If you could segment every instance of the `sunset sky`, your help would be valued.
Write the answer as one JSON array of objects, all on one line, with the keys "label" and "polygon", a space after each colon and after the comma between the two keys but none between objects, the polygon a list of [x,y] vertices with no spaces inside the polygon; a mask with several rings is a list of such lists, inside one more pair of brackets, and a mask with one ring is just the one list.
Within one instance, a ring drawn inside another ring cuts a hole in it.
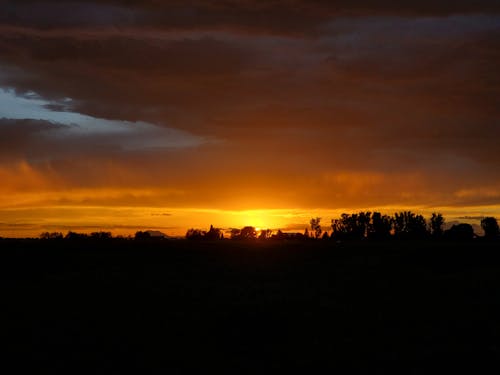
[{"label": "sunset sky", "polygon": [[136,230],[153,229],[172,235],[184,234],[188,227],[240,227],[244,225],[303,230],[312,216],[321,216],[326,227],[339,213],[368,209],[389,213],[408,208],[426,214],[440,210],[449,221],[500,214],[500,1],[333,1],[311,0],[282,1],[232,0],[163,1],[147,0],[56,1],[0,0],[0,236],[37,236],[41,231],[108,230],[116,234],[133,234]]}]

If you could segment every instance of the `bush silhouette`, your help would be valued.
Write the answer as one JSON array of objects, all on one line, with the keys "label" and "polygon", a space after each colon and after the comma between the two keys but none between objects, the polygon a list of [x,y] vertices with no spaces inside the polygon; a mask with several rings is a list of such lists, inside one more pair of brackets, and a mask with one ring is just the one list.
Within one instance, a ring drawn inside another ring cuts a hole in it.
[{"label": "bush silhouette", "polygon": [[474,238],[474,231],[472,225],[464,223],[460,223],[462,224],[458,224],[454,225],[449,229],[444,232],[444,235],[446,239],[453,240],[470,240]]},{"label": "bush silhouette", "polygon": [[147,232],[139,231],[135,233],[135,239],[138,240],[146,240],[151,239],[151,234]]}]

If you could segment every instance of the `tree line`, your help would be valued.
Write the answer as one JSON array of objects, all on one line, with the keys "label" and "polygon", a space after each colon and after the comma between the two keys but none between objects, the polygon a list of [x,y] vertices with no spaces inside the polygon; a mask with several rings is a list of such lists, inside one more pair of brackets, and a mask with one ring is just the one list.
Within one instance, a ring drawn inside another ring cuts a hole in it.
[{"label": "tree line", "polygon": [[[445,230],[445,219],[441,213],[433,213],[428,220],[422,215],[409,211],[397,212],[393,215],[388,215],[377,212],[362,211],[353,214],[344,213],[332,220],[328,226],[323,226],[321,217],[312,217],[307,228],[302,233],[291,233],[280,230],[263,229],[259,230],[252,226],[248,226],[226,230],[212,226],[207,230],[191,228],[186,233],[185,238],[189,240],[219,240],[227,238],[234,240],[319,240],[317,239],[342,241],[351,240],[388,240],[392,239],[413,240],[445,239],[452,240],[466,240],[479,237],[474,231],[472,225],[465,223],[455,224]],[[40,235],[40,239],[47,240],[108,240],[121,237],[113,237],[111,232],[94,232],[87,234],[70,231],[65,235],[59,232],[45,232]],[[483,217],[480,223],[485,239],[500,239],[500,231],[498,222],[495,217]],[[163,238],[152,235],[150,231],[137,231],[132,239],[139,240],[147,240]]]},{"label": "tree line", "polygon": [[[247,226],[240,229],[234,228],[228,231],[229,238],[236,240],[299,239],[330,239],[343,241],[348,240],[377,240],[400,239],[414,240],[437,239],[462,240],[472,239],[479,236],[475,233],[472,225],[465,223],[455,224],[445,230],[445,217],[440,213],[433,213],[427,221],[423,215],[408,211],[397,212],[391,216],[376,212],[361,211],[353,214],[344,213],[338,218],[332,219],[330,225],[325,229],[321,224],[322,218],[316,217],[312,218],[303,233],[286,233],[280,230],[274,231],[269,229],[259,230],[252,226]],[[196,229],[189,229],[186,234],[186,238],[192,240],[199,240],[203,239],[212,240],[225,238],[223,229],[212,227],[207,231]],[[491,239],[500,239],[500,232],[497,219],[493,217],[484,217],[481,221],[481,227],[484,232],[484,238]]]}]

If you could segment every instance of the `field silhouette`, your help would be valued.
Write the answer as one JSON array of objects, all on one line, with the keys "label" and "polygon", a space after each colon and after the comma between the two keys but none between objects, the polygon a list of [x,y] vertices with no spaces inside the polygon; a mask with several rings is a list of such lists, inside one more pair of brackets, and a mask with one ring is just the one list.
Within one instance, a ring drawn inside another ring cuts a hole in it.
[{"label": "field silhouette", "polygon": [[383,373],[402,370],[406,373],[427,373],[433,370],[469,370],[484,373],[498,362],[500,346],[500,319],[499,290],[500,255],[498,242],[479,239],[472,241],[405,241],[241,241],[137,240],[89,238],[85,240],[0,240],[1,292],[4,306],[3,336],[8,348],[3,352],[5,362],[18,372],[75,373],[172,373],[177,374],[209,372],[233,374],[300,372]]}]

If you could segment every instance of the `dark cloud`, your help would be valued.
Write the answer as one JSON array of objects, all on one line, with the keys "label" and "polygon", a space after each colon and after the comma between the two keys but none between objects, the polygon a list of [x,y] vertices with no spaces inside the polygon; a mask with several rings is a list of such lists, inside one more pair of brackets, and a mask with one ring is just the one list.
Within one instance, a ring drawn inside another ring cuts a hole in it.
[{"label": "dark cloud", "polygon": [[254,0],[244,1],[237,0],[233,1],[198,0],[190,1],[95,1],[91,2],[73,1],[12,1],[4,1],[0,22],[5,24],[43,28],[64,28],[113,26],[117,27],[138,26],[152,26],[167,29],[230,29],[234,30],[300,34],[316,32],[321,25],[332,17],[345,15],[354,16],[379,15],[404,16],[441,16],[472,13],[499,12],[500,6],[496,0],[466,1],[370,1],[360,1],[288,0],[263,2]]},{"label": "dark cloud", "polygon": [[40,139],[40,136],[55,129],[61,129],[68,126],[58,124],[54,124],[47,121],[33,120],[29,119],[25,120],[0,119],[0,160],[16,160],[27,158],[40,153],[47,154],[47,151],[50,150],[50,146]]},{"label": "dark cloud", "polygon": [[166,41],[133,37],[107,36],[103,35],[99,38],[78,38],[62,36],[43,38],[13,33],[12,37],[5,36],[2,41],[6,48],[3,54],[15,57],[26,57],[41,64],[47,63],[54,64],[70,62],[78,62],[90,66],[96,66],[104,70],[128,70],[153,74],[159,73],[175,75],[214,75],[238,71],[243,65],[251,63],[251,55],[236,44],[210,38],[175,40]]},{"label": "dark cloud", "polygon": [[47,28],[60,27],[64,28],[87,27],[106,26],[118,24],[121,25],[129,25],[134,24],[139,11],[122,6],[118,6],[104,2],[52,1],[3,1],[3,11],[0,16],[0,22],[4,24],[22,26],[26,26],[40,28]]},{"label": "dark cloud", "polygon": [[27,119],[22,120],[4,119],[0,119],[0,160],[6,162],[10,162],[18,160],[25,160],[36,163],[48,160],[54,160],[82,155],[108,155],[121,152],[120,142],[109,137],[98,136],[73,139],[65,137],[58,137],[57,133],[62,132],[63,134],[67,131],[71,129],[71,126],[62,124],[53,123],[48,121]]},{"label": "dark cloud", "polygon": [[[97,158],[118,157],[122,154],[128,152],[134,153],[160,149],[178,150],[179,148],[194,147],[202,144],[204,140],[179,131],[154,126],[150,124],[136,124],[124,122],[107,122],[103,120],[82,117],[82,123],[61,124],[43,120],[23,119],[19,120],[0,118],[0,160],[10,161],[15,160],[25,160],[31,162],[48,161],[71,158]],[[88,126],[94,121],[100,123],[100,127]],[[74,119],[79,120],[77,115]]]}]

